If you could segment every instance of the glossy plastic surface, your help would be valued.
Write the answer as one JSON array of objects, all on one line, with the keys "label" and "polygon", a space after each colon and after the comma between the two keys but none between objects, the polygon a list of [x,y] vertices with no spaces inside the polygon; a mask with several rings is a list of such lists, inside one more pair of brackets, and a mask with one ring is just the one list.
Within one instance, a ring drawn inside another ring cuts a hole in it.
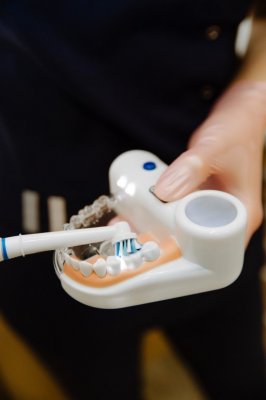
[{"label": "glossy plastic surface", "polygon": [[134,231],[138,233],[150,232],[159,245],[170,237],[174,237],[180,247],[182,256],[163,263],[130,278],[102,287],[93,287],[74,280],[62,270],[59,275],[63,288],[74,298],[83,303],[92,306],[102,308],[116,308],[125,307],[187,295],[221,288],[231,283],[237,278],[241,271],[244,255],[244,246],[246,223],[246,211],[242,203],[232,195],[218,191],[197,191],[177,201],[169,203],[163,203],[152,192],[152,188],[167,166],[151,153],[139,150],[135,150],[120,155],[112,164],[110,170],[110,191],[115,196],[114,208],[117,213],[134,225]]}]

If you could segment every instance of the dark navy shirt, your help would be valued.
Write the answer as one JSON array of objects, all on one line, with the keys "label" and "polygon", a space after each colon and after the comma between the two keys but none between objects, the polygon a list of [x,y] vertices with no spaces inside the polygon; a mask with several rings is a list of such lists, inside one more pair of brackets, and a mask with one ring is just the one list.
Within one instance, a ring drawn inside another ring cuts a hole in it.
[{"label": "dark navy shirt", "polygon": [[84,1],[48,0],[44,1],[28,0],[2,0],[0,6],[0,162],[2,166],[0,177],[6,188],[1,201],[10,206],[10,198],[16,198],[13,188],[27,188],[39,191],[44,194],[65,195],[77,207],[77,198],[80,206],[107,190],[107,171],[112,160],[124,150],[135,148],[149,149],[169,163],[185,148],[189,135],[206,116],[212,103],[231,80],[239,63],[234,51],[234,43],[238,25],[248,12],[251,2],[247,0],[201,1],[183,0],[105,0]]}]

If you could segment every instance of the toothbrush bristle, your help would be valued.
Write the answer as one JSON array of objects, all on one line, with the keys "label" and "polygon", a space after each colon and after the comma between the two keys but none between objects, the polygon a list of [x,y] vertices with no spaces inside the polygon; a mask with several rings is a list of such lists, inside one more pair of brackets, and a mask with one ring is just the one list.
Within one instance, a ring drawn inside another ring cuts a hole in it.
[{"label": "toothbrush bristle", "polygon": [[137,250],[136,249],[135,241],[136,243],[135,239],[131,239],[131,251],[132,253],[136,253]]},{"label": "toothbrush bristle", "polygon": [[114,244],[115,256],[119,257],[128,256],[131,254],[133,254],[140,250],[142,247],[135,238],[129,238],[131,239],[127,239],[121,240],[119,241]]},{"label": "toothbrush bristle", "polygon": [[129,255],[132,251],[131,244],[131,239],[128,239],[127,242],[127,252]]},{"label": "toothbrush bristle", "polygon": [[125,240],[121,243],[123,243],[123,255],[126,256],[128,255],[127,250],[127,240]]},{"label": "toothbrush bristle", "polygon": [[119,255],[120,251],[120,242],[116,242],[115,247],[115,255],[119,257],[120,253]]}]

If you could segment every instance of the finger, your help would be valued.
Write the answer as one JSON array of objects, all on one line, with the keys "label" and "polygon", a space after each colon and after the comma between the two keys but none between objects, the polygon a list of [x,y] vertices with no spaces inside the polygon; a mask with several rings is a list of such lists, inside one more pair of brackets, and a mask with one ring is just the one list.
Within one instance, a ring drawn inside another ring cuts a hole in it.
[{"label": "finger", "polygon": [[209,159],[203,151],[202,151],[196,147],[184,153],[173,162],[161,176],[157,182],[155,188],[155,194],[164,201],[173,201],[183,197],[195,190],[211,175],[211,169]]},{"label": "finger", "polygon": [[247,223],[245,239],[245,246],[247,247],[248,244],[251,238],[255,232],[260,226],[262,224],[263,218],[263,207],[262,203],[259,198],[256,202],[253,198],[247,199],[243,198],[241,199],[246,208],[247,214]]}]

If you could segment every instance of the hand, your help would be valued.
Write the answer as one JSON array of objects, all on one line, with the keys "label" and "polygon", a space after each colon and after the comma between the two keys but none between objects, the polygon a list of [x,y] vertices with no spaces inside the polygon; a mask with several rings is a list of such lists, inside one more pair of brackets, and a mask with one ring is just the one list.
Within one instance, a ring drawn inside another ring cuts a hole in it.
[{"label": "hand", "polygon": [[264,141],[264,133],[266,129],[266,82],[247,82],[243,81],[232,86],[228,89],[215,105],[209,116],[192,135],[189,143],[188,150],[175,160],[162,175],[155,186],[155,194],[164,201],[171,201],[176,200],[198,189],[217,189],[233,194],[241,200],[246,207],[248,215],[248,222],[246,238],[247,244],[252,235],[262,222],[263,212],[261,197],[262,177],[262,161]]}]

